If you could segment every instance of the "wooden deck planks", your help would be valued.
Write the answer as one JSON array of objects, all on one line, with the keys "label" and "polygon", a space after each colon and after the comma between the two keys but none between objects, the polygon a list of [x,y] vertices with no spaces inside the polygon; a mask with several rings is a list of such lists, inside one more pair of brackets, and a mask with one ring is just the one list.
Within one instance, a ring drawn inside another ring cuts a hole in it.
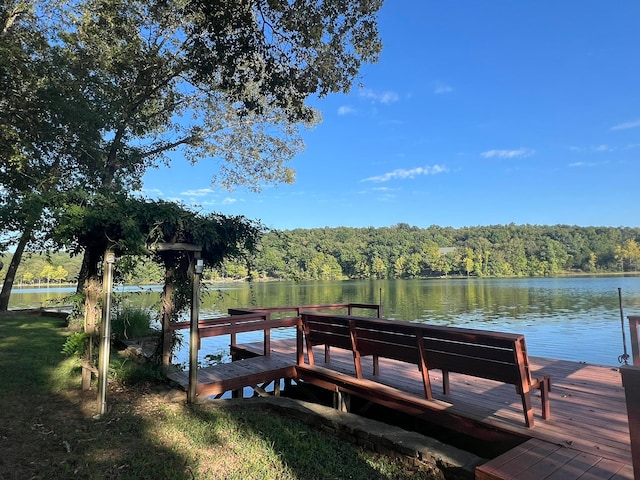
[{"label": "wooden deck planks", "polygon": [[[262,383],[266,383],[284,378],[291,378],[295,372],[293,365],[290,360],[276,356],[274,357],[256,357],[198,369],[198,395],[204,396],[217,395],[232,390],[240,389],[246,386],[254,386]],[[176,372],[168,375],[169,379],[173,380],[186,390],[189,384],[189,376],[188,372]]]},{"label": "wooden deck planks", "polygon": [[[511,386],[488,380],[451,373],[451,394],[446,396],[441,393],[441,374],[437,371],[430,372],[434,397],[452,403],[458,412],[467,408],[470,416],[509,432],[536,439],[561,451],[544,459],[557,470],[555,478],[573,478],[571,472],[585,471],[576,477],[586,480],[593,478],[609,478],[632,479],[629,431],[624,392],[619,371],[615,368],[554,359],[530,357],[533,369],[551,375],[551,420],[541,420],[539,399],[536,394],[533,399],[536,424],[534,428],[527,429],[522,422],[520,399]],[[362,361],[364,376],[417,395],[423,391],[419,371],[400,362],[380,358],[380,374],[378,378],[373,376],[370,359],[366,356]],[[332,349],[330,368],[352,374],[354,370],[351,352]],[[272,351],[294,358],[295,340],[287,339],[272,343]],[[244,347],[250,349],[257,347],[249,345]]]},{"label": "wooden deck planks", "polygon": [[[553,359],[530,357],[534,370],[551,375],[551,419],[543,420],[540,416],[540,401],[536,393],[533,399],[537,425],[531,429],[523,425],[520,399],[513,387],[496,382],[458,374],[451,374],[451,395],[443,395],[441,388],[442,376],[438,370],[430,372],[434,397],[453,404],[456,411],[494,427],[531,439],[515,449],[481,467],[477,476],[479,480],[540,478],[559,479],[602,479],[633,480],[628,423],[623,389],[620,374],[615,368]],[[374,377],[371,358],[364,357],[362,363],[364,376],[415,395],[422,395],[422,381],[418,369],[394,360],[380,359],[380,375]],[[333,348],[331,352],[331,364],[323,364],[323,355],[316,355],[317,364],[354,376],[353,356],[350,351]],[[272,341],[272,355],[269,361],[291,365],[295,363],[295,338]],[[242,345],[244,350],[261,354],[262,343]],[[201,376],[201,381],[217,381],[215,376]],[[267,357],[260,357],[252,362],[259,365]],[[235,370],[229,369],[227,374],[232,375]]]},{"label": "wooden deck planks", "polygon": [[632,471],[624,464],[620,462],[542,441],[538,439],[531,439],[501,456],[476,468],[476,480],[567,480],[624,479],[629,480],[633,479]]}]

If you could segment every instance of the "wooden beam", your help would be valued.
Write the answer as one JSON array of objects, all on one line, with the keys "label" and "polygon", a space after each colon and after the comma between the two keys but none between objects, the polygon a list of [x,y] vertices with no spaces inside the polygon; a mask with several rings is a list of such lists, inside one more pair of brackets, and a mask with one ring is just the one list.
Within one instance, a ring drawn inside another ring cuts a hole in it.
[{"label": "wooden beam", "polygon": [[198,245],[185,243],[170,243],[160,242],[150,246],[149,249],[157,251],[190,251],[197,252],[202,251],[203,248],[202,245]]}]

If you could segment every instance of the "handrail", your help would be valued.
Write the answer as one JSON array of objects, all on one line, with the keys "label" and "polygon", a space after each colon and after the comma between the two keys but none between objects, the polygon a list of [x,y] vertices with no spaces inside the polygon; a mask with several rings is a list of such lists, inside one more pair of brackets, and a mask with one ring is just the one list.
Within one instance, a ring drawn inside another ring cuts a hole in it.
[{"label": "handrail", "polygon": [[[209,337],[229,334],[231,347],[236,345],[236,334],[238,333],[262,330],[264,335],[263,348],[263,355],[269,357],[271,349],[270,338],[271,328],[296,327],[296,332],[298,352],[298,356],[302,354],[301,312],[311,310],[326,310],[347,309],[350,316],[354,308],[375,309],[379,319],[382,313],[382,306],[374,304],[344,303],[342,304],[312,305],[287,307],[236,308],[228,310],[228,316],[198,320],[196,332],[192,332],[191,340],[193,344],[191,348],[201,349],[201,339]],[[167,329],[172,331],[191,328],[191,321],[172,322]],[[274,319],[270,318],[273,313],[283,313],[286,312],[295,312],[295,316]],[[192,380],[190,375],[190,390]]]},{"label": "handrail", "polygon": [[628,316],[630,332],[630,337],[632,352],[632,364],[637,367],[640,367],[640,337],[639,333],[640,321],[640,316]]},{"label": "handrail", "polygon": [[[297,325],[298,317],[288,317],[277,319],[271,319],[269,314],[251,313],[247,314],[208,319],[203,319],[198,322],[198,349],[201,348],[201,339],[204,338],[225,335],[231,335],[231,345],[235,345],[236,334],[239,333],[262,330],[264,333],[264,356],[270,356],[270,332],[272,328],[292,327]],[[177,322],[171,325],[171,330],[177,330],[189,327],[189,322]]]},{"label": "handrail", "polygon": [[378,318],[382,318],[382,306],[378,304],[354,303],[338,303],[334,304],[318,304],[297,306],[258,307],[229,309],[228,312],[230,315],[241,314],[246,314],[252,312],[267,312],[272,314],[276,313],[295,312],[298,317],[302,311],[330,310],[346,309],[349,315],[352,315],[354,309],[358,309],[375,310]]},{"label": "handrail", "polygon": [[[252,321],[257,322],[268,320],[270,315],[261,313],[256,312],[240,315],[235,315],[223,317],[218,317],[206,319],[200,319],[198,322],[198,328],[214,327],[223,325],[241,323],[247,323]],[[176,330],[190,328],[190,321],[183,321],[181,322],[175,322],[170,325],[170,330]]]},{"label": "handrail", "polygon": [[[230,316],[236,316],[249,315],[256,312],[264,312],[270,314],[289,312],[295,312],[296,316],[294,320],[298,320],[296,338],[298,363],[303,356],[303,346],[301,321],[301,313],[304,312],[322,310],[333,310],[346,309],[349,316],[353,314],[353,309],[358,309],[375,310],[377,318],[382,318],[382,305],[378,304],[354,303],[338,303],[336,304],[319,304],[298,306],[260,307],[227,309]],[[325,361],[329,361],[330,355],[330,348],[327,344],[325,347]],[[269,341],[269,330],[265,330],[265,350],[266,345]],[[231,333],[231,345],[236,345],[236,340],[235,333]]]}]

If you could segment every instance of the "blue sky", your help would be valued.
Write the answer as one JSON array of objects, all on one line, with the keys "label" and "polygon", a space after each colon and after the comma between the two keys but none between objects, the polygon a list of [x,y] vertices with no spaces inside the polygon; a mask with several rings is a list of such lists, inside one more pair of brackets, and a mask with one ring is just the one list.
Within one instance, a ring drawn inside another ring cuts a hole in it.
[{"label": "blue sky", "polygon": [[306,149],[289,165],[298,172],[295,184],[269,187],[257,194],[241,189],[231,192],[211,187],[210,181],[215,162],[202,161],[196,168],[177,158],[170,167],[151,171],[144,178],[145,191],[156,198],[177,199],[213,211],[261,220],[268,227],[279,229],[349,226],[387,226],[402,223],[423,227],[434,225],[455,227],[506,224],[606,226],[640,226],[640,2],[630,0],[602,1],[584,0],[541,1],[481,0],[431,1],[387,0],[380,13],[379,26],[384,47],[378,63],[365,66],[351,92],[310,102],[322,112],[323,123],[304,134]]}]

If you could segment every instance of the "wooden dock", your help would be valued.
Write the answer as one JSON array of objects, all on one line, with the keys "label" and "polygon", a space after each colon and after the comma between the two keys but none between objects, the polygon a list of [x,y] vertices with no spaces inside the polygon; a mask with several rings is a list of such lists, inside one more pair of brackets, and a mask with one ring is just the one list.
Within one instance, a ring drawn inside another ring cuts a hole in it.
[{"label": "wooden dock", "polygon": [[[551,419],[545,420],[539,417],[540,406],[536,405],[536,424],[532,429],[523,426],[520,400],[512,386],[464,375],[451,374],[451,393],[447,396],[440,393],[441,374],[437,371],[430,372],[436,398],[453,404],[449,414],[459,414],[497,431],[530,440],[479,467],[476,474],[477,480],[538,479],[598,479],[633,480],[628,422],[624,392],[619,371],[615,368],[561,360],[531,357],[534,368],[552,377],[551,402]],[[407,364],[380,358],[380,382],[417,395],[422,393],[422,379],[417,369],[406,370]],[[353,360],[351,352],[332,348],[330,368],[349,373],[353,373]],[[296,349],[295,340],[272,341],[272,355],[295,363]],[[241,347],[252,354],[260,353],[261,344],[248,344]],[[363,362],[365,378],[374,378],[371,362]]]},{"label": "wooden dock", "polygon": [[[442,395],[442,376],[439,370],[429,370],[435,400],[451,404],[450,408],[433,413],[426,419],[460,431],[460,419],[479,433],[483,428],[486,439],[512,437],[518,445],[476,469],[476,480],[537,479],[601,479],[634,480],[628,418],[621,374],[617,368],[553,359],[530,357],[532,369],[551,376],[551,418],[542,420],[539,398],[534,398],[535,426],[528,428],[523,424],[521,399],[512,386],[489,380],[454,373],[450,373],[450,394]],[[253,385],[258,393],[268,382],[294,378],[300,344],[296,337],[269,341],[269,354],[265,356],[264,342],[233,345],[232,350],[240,361],[199,370],[198,394],[219,396],[225,391]],[[425,397],[421,373],[407,363],[383,358],[379,358],[379,374],[374,376],[371,358],[364,358],[362,364],[364,377],[413,395]],[[353,352],[332,347],[329,364],[316,357],[316,362],[330,369],[350,375],[354,373]],[[187,389],[189,374],[176,374],[171,377]]]}]

